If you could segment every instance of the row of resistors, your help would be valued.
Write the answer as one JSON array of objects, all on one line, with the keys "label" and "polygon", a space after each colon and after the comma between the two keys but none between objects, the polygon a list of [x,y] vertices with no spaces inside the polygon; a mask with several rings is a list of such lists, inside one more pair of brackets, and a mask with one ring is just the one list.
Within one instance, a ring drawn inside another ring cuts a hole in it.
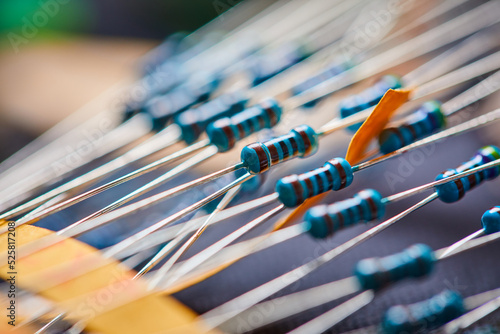
[{"label": "row of resistors", "polygon": [[[43,226],[55,231],[18,246],[18,261],[39,259],[41,267],[22,288],[26,304],[39,297],[38,307],[26,307],[20,327],[43,333],[100,332],[92,318],[78,317],[62,300],[51,300],[49,291],[100,270],[116,259],[135,272],[129,279],[145,283],[139,297],[172,295],[199,315],[189,321],[199,332],[256,333],[321,333],[325,332],[394,333],[454,333],[472,329],[482,333],[496,332],[500,315],[500,271],[495,254],[500,236],[500,139],[498,135],[500,75],[500,3],[496,1],[456,0],[433,1],[389,0],[279,0],[275,2],[245,1],[191,34],[175,33],[139,61],[139,78],[126,89],[126,102],[117,110],[104,110],[85,122],[67,120],[0,164],[0,219],[12,222],[0,225],[3,234],[26,225]],[[98,248],[100,263],[89,252],[69,261],[44,263],[43,252],[67,238],[76,238]],[[71,165],[64,162],[81,150],[81,137],[105,118],[115,125],[86,146],[87,152]],[[159,325],[156,332],[183,332],[173,324]],[[149,319],[129,319],[131,334]],[[50,277],[50,283],[30,284],[38,277]]]}]

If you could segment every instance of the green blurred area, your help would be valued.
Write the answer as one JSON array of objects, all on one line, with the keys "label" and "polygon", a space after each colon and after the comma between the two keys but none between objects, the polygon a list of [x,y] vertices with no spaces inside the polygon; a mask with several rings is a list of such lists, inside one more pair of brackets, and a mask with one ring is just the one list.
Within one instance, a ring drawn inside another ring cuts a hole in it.
[{"label": "green blurred area", "polygon": [[133,1],[113,0],[0,0],[0,45],[12,44],[12,39],[17,37],[26,38],[30,40],[37,39],[55,38],[72,34],[98,35],[107,36],[161,39],[176,31],[192,31],[242,1],[238,0],[170,0],[166,1],[150,0]]}]

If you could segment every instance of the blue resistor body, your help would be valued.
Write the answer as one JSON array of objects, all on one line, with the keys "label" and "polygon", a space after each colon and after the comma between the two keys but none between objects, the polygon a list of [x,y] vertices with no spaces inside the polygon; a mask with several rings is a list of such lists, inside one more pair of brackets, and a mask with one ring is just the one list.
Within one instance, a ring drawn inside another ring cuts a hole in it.
[{"label": "blue resistor body", "polygon": [[253,86],[256,86],[280,73],[310,56],[310,53],[304,45],[288,45],[273,53],[265,55],[256,56],[254,60],[249,66],[249,70],[251,74]]},{"label": "blue resistor body", "polygon": [[218,86],[220,82],[219,78],[212,76],[202,76],[176,88],[172,90],[167,94],[152,98],[140,111],[148,114],[151,118],[153,122],[153,130],[158,131],[162,130],[168,122],[177,114],[188,109],[198,103],[206,101]]},{"label": "blue resistor body", "polygon": [[[465,193],[473,188],[485,180],[490,180],[497,177],[500,173],[500,167],[497,166],[459,179],[436,187],[437,194],[442,201],[446,203],[451,203],[457,201],[463,197]],[[495,146],[485,146],[479,150],[475,156],[469,161],[464,163],[459,167],[455,169],[450,169],[437,176],[436,180],[443,179],[464,171],[480,166],[497,159],[500,159],[500,149]]]},{"label": "blue resistor body", "polygon": [[314,237],[323,239],[332,235],[343,228],[357,224],[361,222],[369,222],[383,217],[385,213],[385,205],[382,201],[382,197],[380,193],[372,189],[367,189],[358,193],[352,198],[348,199],[329,205],[322,205],[316,206],[308,210],[304,218],[304,225],[305,231]]},{"label": "blue resistor body", "polygon": [[465,313],[465,308],[463,298],[457,291],[446,290],[427,300],[410,305],[399,305],[391,307],[385,314],[382,321],[381,328],[382,332],[388,334],[413,333],[419,333],[428,332],[449,322],[459,317]]},{"label": "blue resistor body", "polygon": [[[324,70],[317,74],[292,87],[291,94],[295,96],[301,94],[314,87],[324,82],[333,78],[349,69],[352,66],[346,62],[335,62]],[[304,103],[304,107],[310,108],[315,106],[320,99],[316,99],[305,104]]]},{"label": "blue resistor body", "polygon": [[277,124],[281,119],[282,109],[276,100],[272,99],[268,99],[258,104],[230,117],[221,118],[207,126],[206,131],[211,143],[217,147],[220,152],[225,152],[233,148],[238,141],[254,133],[266,128],[271,128]]},{"label": "blue resistor body", "polygon": [[[350,96],[341,101],[339,106],[341,118],[345,118],[376,105],[382,98],[385,93],[390,89],[397,89],[402,87],[403,85],[401,78],[394,75],[384,75],[377,83],[358,94]],[[349,126],[349,129],[355,131],[360,127],[361,123],[360,123]]]},{"label": "blue resistor body", "polygon": [[157,67],[150,73],[144,76],[136,85],[137,88],[133,87],[131,90],[131,101],[128,102],[123,111],[123,120],[126,121],[136,114],[145,110],[150,101],[161,95],[166,94],[176,89],[176,87],[181,87],[182,82],[188,80],[188,76],[181,63],[174,60],[170,60]]},{"label": "blue resistor body", "polygon": [[490,234],[498,232],[500,232],[500,206],[495,206],[484,213],[481,220],[484,231],[486,234]]},{"label": "blue resistor body", "polygon": [[248,145],[242,149],[241,156],[241,160],[250,173],[257,174],[265,172],[272,166],[295,157],[304,157],[312,154],[317,151],[318,145],[318,135],[310,126],[302,125],[293,129],[287,134],[262,143],[255,143]]},{"label": "blue resistor body", "polygon": [[432,271],[434,265],[435,259],[434,253],[429,246],[422,244],[415,244],[401,252],[381,258],[370,258],[359,261],[355,267],[354,274],[358,280],[360,285],[363,290],[378,290],[392,284],[407,278],[416,278],[424,276],[428,274]]},{"label": "blue resistor body", "polygon": [[425,103],[403,124],[393,127],[389,127],[383,130],[379,136],[378,142],[379,140],[380,151],[384,154],[386,154],[394,151],[412,143],[419,139],[431,134],[436,130],[444,128],[446,124],[446,120],[441,108],[441,104],[436,101],[430,101]]},{"label": "blue resistor body", "polygon": [[242,111],[245,107],[249,99],[242,92],[235,92],[222,95],[196,108],[189,109],[179,114],[174,118],[174,122],[181,128],[181,137],[188,145],[194,143],[206,129],[207,125],[220,118],[231,116]]},{"label": "blue resistor body", "polygon": [[324,166],[299,175],[295,174],[282,178],[278,181],[275,189],[278,194],[280,200],[286,207],[294,207],[301,204],[307,199],[330,190],[336,191],[344,188],[350,185],[353,179],[353,174],[351,166],[345,159],[339,158],[335,158],[325,163]]}]

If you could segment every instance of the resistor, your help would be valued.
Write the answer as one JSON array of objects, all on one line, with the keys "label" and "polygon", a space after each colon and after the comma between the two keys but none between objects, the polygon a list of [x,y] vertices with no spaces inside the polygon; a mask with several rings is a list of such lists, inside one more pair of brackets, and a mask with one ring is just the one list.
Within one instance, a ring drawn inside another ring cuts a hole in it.
[{"label": "resistor", "polygon": [[417,244],[411,246],[403,251],[383,258],[372,258],[364,259],[358,262],[355,267],[354,274],[363,290],[379,290],[393,283],[409,278],[418,278],[428,275],[432,270],[436,259],[433,251],[429,246],[422,244]]},{"label": "resistor", "polygon": [[484,231],[485,234],[490,234],[495,233],[500,231],[500,206],[495,206],[484,213],[481,219],[482,224]]},{"label": "resistor", "polygon": [[316,152],[318,148],[318,134],[309,125],[302,125],[293,129],[287,134],[263,143],[253,143],[243,148],[241,154],[241,161],[248,171],[253,174],[257,174],[265,172],[272,166],[295,157],[299,157],[303,158]]},{"label": "resistor", "polygon": [[[496,178],[500,173],[500,167],[495,167],[457,180],[437,187],[437,194],[442,201],[446,203],[452,203],[458,201],[464,196],[466,192],[470,190],[485,180],[490,180]],[[461,172],[484,164],[500,158],[500,148],[491,145],[481,148],[475,156],[469,161],[464,163],[456,169],[450,169],[437,176],[435,180],[439,180]]]},{"label": "resistor", "polygon": [[441,104],[437,101],[430,101],[423,104],[404,124],[384,129],[380,134],[378,140],[381,153],[386,154],[394,151],[412,143],[419,139],[431,134],[436,131],[445,127],[446,123],[446,119],[441,108]]},{"label": "resistor", "polygon": [[336,158],[328,161],[324,166],[299,175],[295,174],[280,179],[277,183],[276,188],[280,201],[287,207],[293,207],[301,204],[307,199],[330,190],[336,191],[344,188],[352,184],[353,176],[352,168],[346,160],[341,158]]},{"label": "resistor", "polygon": [[198,103],[206,101],[216,89],[220,83],[220,79],[215,76],[200,76],[200,78],[194,79],[183,85],[179,86],[165,95],[154,97],[150,101],[138,111],[148,114],[151,118],[153,123],[153,129],[156,131],[163,129],[168,122],[178,113],[184,111]]},{"label": "resistor", "polygon": [[[384,95],[389,89],[398,89],[404,86],[401,78],[395,75],[385,75],[373,85],[358,94],[352,95],[342,100],[339,105],[340,114],[341,118],[346,118],[371,107],[377,105]],[[359,128],[360,124],[355,124],[348,127],[351,130],[355,131]]]},{"label": "resistor", "polygon": [[173,122],[179,126],[181,130],[181,139],[189,145],[195,142],[204,132],[210,123],[220,118],[231,116],[240,112],[243,111],[249,99],[242,92],[235,92],[222,95],[196,108],[189,109],[175,116]]},{"label": "resistor", "polygon": [[383,318],[381,326],[383,333],[391,334],[406,333],[416,333],[424,330],[428,331],[441,326],[452,320],[457,318],[466,312],[463,298],[458,292],[450,290],[445,290],[427,300],[409,305],[400,305],[394,306],[387,310]]},{"label": "resistor", "polygon": [[227,117],[219,119],[208,126],[206,131],[211,144],[216,146],[219,152],[225,152],[233,148],[238,141],[265,128],[271,128],[281,120],[282,108],[275,99],[268,99],[255,106],[249,108],[231,117]]},{"label": "resistor", "polygon": [[356,194],[353,198],[348,199],[329,205],[322,205],[316,206],[308,210],[304,218],[304,229],[315,238],[326,238],[333,235],[336,232],[344,228],[363,222],[369,222],[383,217],[385,213],[385,204],[382,199],[382,195],[374,189],[366,189]]}]

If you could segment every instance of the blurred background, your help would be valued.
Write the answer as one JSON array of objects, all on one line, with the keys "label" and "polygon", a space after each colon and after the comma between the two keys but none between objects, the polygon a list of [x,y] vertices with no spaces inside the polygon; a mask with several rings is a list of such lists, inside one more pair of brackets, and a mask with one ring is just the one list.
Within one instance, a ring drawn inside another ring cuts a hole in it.
[{"label": "blurred background", "polygon": [[132,80],[136,60],[171,33],[181,31],[190,32],[234,6],[240,0],[176,0],[162,1],[154,0],[132,1],[108,0],[0,0],[0,161],[11,155],[28,142],[112,86],[124,80]]},{"label": "blurred background", "polygon": [[[137,75],[137,60],[174,31],[192,31],[241,2],[237,0],[143,0],[139,1],[107,0],[0,0],[0,162],[58,122],[119,83],[130,82]],[[469,194],[462,202],[449,205],[437,201],[410,216],[401,223],[352,251],[341,260],[326,266],[310,277],[279,294],[285,294],[349,276],[355,261],[374,254],[385,255],[398,251],[413,243],[424,242],[435,248],[443,247],[478,229],[481,214],[492,205],[499,205],[500,190],[496,180]],[[318,243],[306,235],[241,261],[227,270],[176,295],[178,299],[196,311],[202,313],[304,262],[318,253],[331,248],[366,230],[368,226],[362,225],[340,234],[331,240]],[[382,311],[395,304],[416,302],[446,288],[459,289],[466,296],[499,287],[500,269],[496,255],[500,245],[496,244],[453,259],[442,265],[430,280],[404,283],[382,294],[375,302],[344,322],[332,332],[341,332],[379,322]],[[328,202],[345,199],[363,188],[372,187],[386,195],[431,181],[439,172],[469,159],[479,147],[488,144],[500,144],[495,126],[439,143],[424,153],[424,161],[413,163],[411,154],[360,173],[353,188],[341,194],[331,192]],[[83,240],[99,248],[109,246],[111,236],[140,227],[137,223],[150,224],[193,201],[189,194],[179,198],[178,202],[156,206],[139,217],[131,217],[96,234],[87,235]],[[102,207],[103,200],[108,203],[137,188],[142,182],[134,181],[55,215],[40,225],[56,230]],[[303,172],[319,165],[334,155],[344,155],[350,135],[346,132],[323,144],[314,161],[304,160],[270,173],[269,180],[255,196],[270,193],[277,178],[292,172]],[[286,332],[330,308],[335,304],[328,304],[262,330],[267,333]],[[208,230],[192,249],[193,254],[247,221],[246,217],[232,220],[230,224]],[[394,187],[387,182],[387,171],[397,172],[409,162],[414,166],[410,174]],[[471,117],[498,107],[499,93],[483,103],[475,104],[470,110]],[[416,198],[393,205],[386,216],[397,214],[416,202]],[[183,182],[179,178],[152,192],[158,192]],[[218,19],[222,28],[234,25],[222,15]],[[204,167],[185,176],[189,178],[206,174]],[[296,122],[317,122],[303,113]],[[153,173],[142,180],[151,180],[160,173]],[[124,172],[132,170],[136,165],[128,167]],[[257,229],[253,235],[263,232]]]}]

